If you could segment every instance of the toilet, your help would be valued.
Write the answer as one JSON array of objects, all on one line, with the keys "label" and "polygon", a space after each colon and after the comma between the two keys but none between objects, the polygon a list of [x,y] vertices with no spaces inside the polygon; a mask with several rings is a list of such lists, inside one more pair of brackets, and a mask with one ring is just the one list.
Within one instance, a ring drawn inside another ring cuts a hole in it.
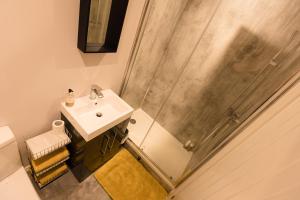
[{"label": "toilet", "polygon": [[13,133],[9,127],[5,126],[6,127],[0,127],[0,200],[12,200],[16,199],[29,200],[38,200],[40,199],[31,182],[21,162],[17,144],[16,139]]}]

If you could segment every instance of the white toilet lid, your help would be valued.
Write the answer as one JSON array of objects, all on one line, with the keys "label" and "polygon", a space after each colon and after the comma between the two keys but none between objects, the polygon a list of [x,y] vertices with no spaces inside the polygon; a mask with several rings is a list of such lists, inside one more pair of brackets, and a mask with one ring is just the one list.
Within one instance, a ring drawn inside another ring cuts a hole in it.
[{"label": "white toilet lid", "polygon": [[40,200],[40,199],[31,182],[24,168],[20,167],[16,172],[7,177],[1,181],[0,182],[0,199],[3,200],[15,200],[19,199],[26,200]]}]

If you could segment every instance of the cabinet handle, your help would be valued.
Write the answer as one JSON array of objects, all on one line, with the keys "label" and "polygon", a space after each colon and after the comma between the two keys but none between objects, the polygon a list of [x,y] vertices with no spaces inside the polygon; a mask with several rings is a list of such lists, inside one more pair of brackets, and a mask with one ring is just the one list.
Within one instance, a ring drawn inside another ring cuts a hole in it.
[{"label": "cabinet handle", "polygon": [[[109,144],[110,137],[106,135],[104,137],[106,140],[107,141],[105,145],[104,152],[103,149],[103,145],[101,149],[102,150],[100,150],[103,155],[105,155]],[[103,141],[103,143],[104,143],[104,142]]]},{"label": "cabinet handle", "polygon": [[110,152],[112,148],[116,138],[117,134],[118,133],[114,132],[114,137],[112,142],[110,146],[109,147]]}]

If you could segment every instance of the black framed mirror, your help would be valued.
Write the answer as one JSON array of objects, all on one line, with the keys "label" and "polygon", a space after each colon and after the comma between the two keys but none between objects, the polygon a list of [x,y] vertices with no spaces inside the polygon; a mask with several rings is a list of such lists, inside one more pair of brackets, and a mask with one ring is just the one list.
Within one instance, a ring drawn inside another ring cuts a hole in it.
[{"label": "black framed mirror", "polygon": [[128,2],[128,0],[80,0],[79,26],[78,33],[78,41],[77,46],[82,52],[87,53],[95,53],[116,52],[117,50],[123,25],[126,13]]}]

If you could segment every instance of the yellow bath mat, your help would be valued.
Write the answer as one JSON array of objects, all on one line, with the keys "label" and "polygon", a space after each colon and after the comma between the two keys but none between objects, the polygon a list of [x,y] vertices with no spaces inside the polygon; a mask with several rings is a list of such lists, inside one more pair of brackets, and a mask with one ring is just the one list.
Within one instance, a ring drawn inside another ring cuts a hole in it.
[{"label": "yellow bath mat", "polygon": [[167,192],[162,187],[144,168],[127,150],[123,149],[118,153],[109,161],[95,172],[95,177],[97,180],[104,188],[109,194],[113,200],[166,200]]},{"label": "yellow bath mat", "polygon": [[36,160],[31,160],[31,163],[33,168],[36,174],[48,168],[56,163],[57,163],[62,160],[63,160],[69,156],[69,153],[65,146],[43,157]]}]

